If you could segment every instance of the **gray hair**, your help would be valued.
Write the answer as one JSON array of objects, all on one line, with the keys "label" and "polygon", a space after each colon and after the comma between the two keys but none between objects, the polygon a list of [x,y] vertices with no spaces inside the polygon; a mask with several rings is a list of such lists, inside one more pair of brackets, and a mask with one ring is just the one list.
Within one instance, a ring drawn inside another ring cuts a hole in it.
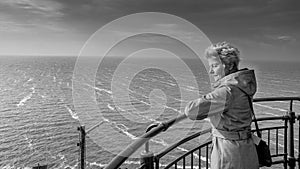
[{"label": "gray hair", "polygon": [[219,57],[223,64],[228,65],[234,64],[233,65],[236,70],[237,68],[238,70],[238,65],[240,61],[240,53],[238,49],[230,44],[226,42],[220,42],[222,43],[217,43],[210,46],[206,49],[205,54],[206,58],[217,57]]}]

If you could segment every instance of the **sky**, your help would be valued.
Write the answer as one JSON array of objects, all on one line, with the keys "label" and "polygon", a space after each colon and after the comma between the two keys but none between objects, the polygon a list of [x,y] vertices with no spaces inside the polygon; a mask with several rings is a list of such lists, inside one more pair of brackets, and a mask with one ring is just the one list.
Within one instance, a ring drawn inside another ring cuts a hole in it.
[{"label": "sky", "polygon": [[[0,55],[4,56],[8,55],[61,56],[77,56],[86,41],[99,29],[110,22],[126,15],[143,12],[161,12],[177,16],[186,20],[197,26],[210,40],[213,43],[224,41],[230,42],[238,47],[246,60],[263,60],[300,61],[298,49],[300,49],[300,1],[296,0],[188,0],[0,0]],[[113,34],[126,34],[129,30],[134,31],[138,28],[131,28],[130,22],[117,32],[110,32]],[[192,35],[186,30],[172,29],[181,32],[182,36]],[[164,29],[171,29],[162,24],[160,25]],[[170,27],[173,23],[168,23]]]}]

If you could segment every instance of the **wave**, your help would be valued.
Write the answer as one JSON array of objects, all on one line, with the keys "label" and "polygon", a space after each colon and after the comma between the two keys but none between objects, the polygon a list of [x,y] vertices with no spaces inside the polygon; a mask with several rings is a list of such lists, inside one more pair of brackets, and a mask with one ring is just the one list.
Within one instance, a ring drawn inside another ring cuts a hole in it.
[{"label": "wave", "polygon": [[182,89],[187,91],[194,92],[198,92],[198,91],[195,87],[189,86],[185,86],[187,87],[182,87]]},{"label": "wave", "polygon": [[[138,95],[145,98],[148,98],[148,96],[138,93],[129,89],[128,89],[129,91]],[[179,113],[181,113],[180,110],[178,110],[176,109],[165,105],[164,107],[168,109],[174,110],[175,111]],[[144,104],[148,106],[151,106],[151,104],[146,102],[145,101],[136,99],[137,101]],[[185,102],[185,100],[178,99],[174,97],[171,96],[173,99],[181,102]],[[158,98],[165,99],[165,98],[160,96],[154,95],[154,96]]]},{"label": "wave", "polygon": [[30,94],[24,97],[17,105],[19,107],[25,105],[25,102],[29,100],[32,96],[32,93],[30,93]]},{"label": "wave", "polygon": [[296,94],[300,94],[299,93],[298,91],[287,90],[281,89],[280,91],[288,93]]},{"label": "wave", "polygon": [[107,122],[112,126],[119,130],[120,131],[124,134],[126,135],[133,140],[137,139],[138,138],[134,135],[128,132],[128,130],[129,128],[123,124],[118,124],[115,122],[113,122],[108,119],[104,117],[101,118],[106,122]]},{"label": "wave", "polygon": [[165,108],[170,109],[181,114],[182,112],[179,110],[172,107],[166,106],[164,106]]},{"label": "wave", "polygon": [[67,164],[64,166],[62,167],[65,169],[74,169],[78,168],[77,165],[78,167],[78,163],[77,163],[73,166]]},{"label": "wave", "polygon": [[31,99],[34,93],[35,93],[35,89],[33,86],[31,89],[32,91],[29,95],[25,96],[17,105],[17,107],[24,106],[25,105],[25,101],[26,102],[30,99]]},{"label": "wave", "polygon": [[118,111],[117,110],[116,108],[109,104],[107,104],[107,106],[110,110],[114,111]]},{"label": "wave", "polygon": [[23,168],[17,167],[13,165],[9,164],[1,166],[0,167],[2,169],[17,169],[15,168],[22,169],[31,169],[31,167],[25,167]]},{"label": "wave", "polygon": [[71,110],[71,108],[69,106],[65,105],[65,107],[68,111],[72,117],[74,119],[79,120],[79,118],[76,112]]},{"label": "wave", "polygon": [[[253,103],[256,105],[266,108],[280,111],[285,112],[288,110],[284,109],[283,109],[269,106],[257,103]],[[276,116],[278,116],[277,114]],[[275,115],[275,114],[274,113],[274,115]]]},{"label": "wave", "polygon": [[118,112],[124,112],[128,113],[132,116],[139,116],[137,117],[144,119],[142,120],[146,120],[158,123],[160,122],[148,116],[142,115],[141,115],[138,113],[131,112],[123,109],[117,106],[112,106],[111,104],[107,104],[107,106],[111,111]]},{"label": "wave", "polygon": [[25,140],[28,144],[28,149],[29,147],[32,151],[33,147],[33,143],[32,145],[33,140],[28,138],[26,134],[25,136],[22,136],[26,139]]},{"label": "wave", "polygon": [[140,165],[140,162],[138,161],[125,161],[124,164],[133,164]]},{"label": "wave", "polygon": [[86,163],[90,166],[97,166],[101,168],[103,168],[108,164],[103,164],[95,162],[90,162],[86,161]]},{"label": "wave", "polygon": [[29,82],[33,81],[33,78],[30,78],[26,81]]},{"label": "wave", "polygon": [[158,81],[161,83],[166,84],[170,86],[177,86],[177,84],[175,83],[170,82]]},{"label": "wave", "polygon": [[[102,168],[106,167],[108,164],[104,164],[95,162],[90,162],[86,161],[86,164],[90,166],[96,166]],[[131,164],[140,165],[140,161],[130,161],[128,160],[123,163],[129,165]]]},{"label": "wave", "polygon": [[112,94],[112,91],[105,89],[99,88],[86,83],[85,84],[85,85],[94,89],[98,91],[103,92],[101,91],[108,93],[108,94]]}]

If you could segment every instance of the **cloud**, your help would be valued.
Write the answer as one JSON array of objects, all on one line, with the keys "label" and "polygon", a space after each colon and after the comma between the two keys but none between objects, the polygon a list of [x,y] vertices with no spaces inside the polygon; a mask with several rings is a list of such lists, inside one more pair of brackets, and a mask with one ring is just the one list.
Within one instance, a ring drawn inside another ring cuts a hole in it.
[{"label": "cloud", "polygon": [[285,36],[278,36],[277,39],[280,40],[285,41],[289,41],[293,42],[296,41],[296,38],[289,36],[283,35]]},{"label": "cloud", "polygon": [[41,1],[37,0],[2,0],[0,3],[0,20],[1,32],[22,32],[20,33],[29,32],[60,32],[65,31],[65,29],[60,22],[62,17],[64,16],[63,9],[64,8],[62,4],[51,0],[45,0]]},{"label": "cloud", "polygon": [[173,37],[169,37],[171,38],[175,38],[175,37],[189,41],[198,41],[199,39],[199,32],[193,32],[184,25],[180,25],[175,23],[169,23],[165,22],[167,23],[155,23],[147,25],[142,25],[133,27],[132,28],[130,23],[127,24],[129,25],[119,25],[123,27],[118,27],[115,31],[112,27],[107,33],[107,34],[111,34],[113,36],[119,37],[130,36],[134,35],[138,32],[146,32],[142,35],[139,35],[139,38],[135,39],[141,42],[152,43],[156,43],[160,41],[163,35],[153,34],[153,32],[164,32],[166,36],[167,34]]},{"label": "cloud", "polygon": [[0,3],[4,5],[7,5],[11,7],[12,8],[22,9],[28,12],[36,13],[37,14],[41,14],[46,17],[58,17],[63,16],[63,13],[61,11],[63,8],[62,4],[55,1],[47,0],[2,0]]},{"label": "cloud", "polygon": [[272,43],[281,42],[295,42],[296,40],[296,38],[292,36],[288,35],[282,35],[275,33],[271,34],[266,34],[262,36],[261,36],[265,41],[269,41],[270,43],[274,42]]},{"label": "cloud", "polygon": [[[84,39],[96,31],[104,25],[120,17],[131,14],[141,12],[162,12],[171,14],[185,19],[197,26],[214,42],[227,40],[232,42],[245,44],[245,48],[249,46],[248,44],[254,45],[258,44],[275,46],[290,45],[298,44],[300,23],[298,22],[300,13],[299,8],[300,1],[296,0],[268,0],[264,1],[258,0],[228,0],[224,1],[214,0],[155,0],[0,0],[0,32],[14,32],[10,36],[17,32],[28,33],[29,40],[32,34],[47,34],[48,37],[60,36],[62,32],[73,37]],[[191,40],[195,40],[195,35],[184,28],[170,22],[154,25],[151,28],[159,29],[167,31],[171,34],[177,35]],[[136,28],[132,28],[129,23],[128,26],[120,31],[111,30],[112,35],[125,35],[135,31]],[[155,42],[157,37],[141,39]]]}]

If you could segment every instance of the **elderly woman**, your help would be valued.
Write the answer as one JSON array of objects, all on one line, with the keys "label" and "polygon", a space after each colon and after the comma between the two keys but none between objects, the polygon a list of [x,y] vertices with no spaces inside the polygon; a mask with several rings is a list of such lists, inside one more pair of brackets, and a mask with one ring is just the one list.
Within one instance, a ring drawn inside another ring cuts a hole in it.
[{"label": "elderly woman", "polygon": [[212,130],[213,146],[211,156],[211,169],[255,169],[259,168],[258,158],[255,146],[251,137],[251,131],[252,114],[247,94],[252,98],[256,91],[256,81],[254,71],[246,69],[238,70],[239,58],[239,50],[228,43],[224,42],[210,46],[205,53],[210,68],[209,73],[214,79],[213,91],[198,99],[192,101],[188,103],[185,109],[185,113],[191,120],[200,120],[209,117],[212,124]]}]

